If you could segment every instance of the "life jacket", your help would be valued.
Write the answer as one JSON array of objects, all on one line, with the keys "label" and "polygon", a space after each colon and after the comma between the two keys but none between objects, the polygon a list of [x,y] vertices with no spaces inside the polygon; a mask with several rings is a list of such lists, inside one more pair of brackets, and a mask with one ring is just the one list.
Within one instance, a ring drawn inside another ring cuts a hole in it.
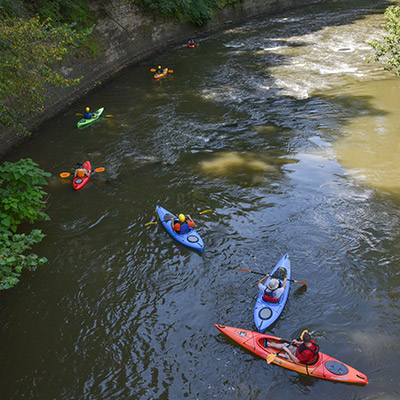
[{"label": "life jacket", "polygon": [[86,176],[85,169],[83,168],[79,168],[77,171],[77,176],[80,178],[82,178]]},{"label": "life jacket", "polygon": [[299,346],[297,350],[298,354],[300,354],[304,351],[307,350],[314,354],[314,356],[311,360],[307,362],[302,362],[307,365],[311,365],[315,363],[317,361],[319,352],[319,346],[314,342],[316,341],[311,340],[311,342],[316,348],[316,350],[314,350],[308,347],[303,343],[300,345]]},{"label": "life jacket", "polygon": [[[267,302],[275,303],[279,302],[279,299],[281,298],[276,298],[272,296],[273,292],[274,291],[269,291],[268,289],[264,291],[263,300]],[[282,284],[279,280],[279,285],[277,289],[282,286]]]},{"label": "life jacket", "polygon": [[262,299],[267,302],[276,303],[280,300],[276,298],[275,298],[271,296],[269,296],[269,293],[272,294],[272,292],[269,292],[265,291]]}]

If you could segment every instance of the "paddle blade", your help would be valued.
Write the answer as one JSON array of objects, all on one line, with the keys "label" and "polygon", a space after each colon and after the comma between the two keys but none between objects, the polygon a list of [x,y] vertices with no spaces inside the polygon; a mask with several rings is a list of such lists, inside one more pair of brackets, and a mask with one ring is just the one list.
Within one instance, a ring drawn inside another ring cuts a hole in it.
[{"label": "paddle blade", "polygon": [[308,283],[303,281],[293,280],[293,282],[298,283],[305,285],[308,285]]},{"label": "paddle blade", "polygon": [[186,47],[187,45],[188,44],[183,44],[182,47]]},{"label": "paddle blade", "polygon": [[158,222],[157,221],[154,221],[152,222],[145,223],[144,227],[145,226],[152,225],[153,224],[157,224]]},{"label": "paddle blade", "polygon": [[236,270],[240,270],[251,273],[253,272],[247,269],[237,267],[237,268],[234,269]]},{"label": "paddle blade", "polygon": [[209,209],[199,212],[200,215],[205,213],[208,212],[212,212],[213,210],[212,209]]},{"label": "paddle blade", "polygon": [[152,72],[156,72],[156,69],[155,68],[151,68],[150,71]]},{"label": "paddle blade", "polygon": [[174,71],[169,69],[168,71],[169,73],[173,73]]},{"label": "paddle blade", "polygon": [[276,357],[276,353],[272,353],[268,355],[266,359],[267,363],[270,364],[274,361]]},{"label": "paddle blade", "polygon": [[83,114],[81,113],[76,113],[77,116],[83,116]]},{"label": "paddle blade", "polygon": [[68,172],[62,172],[64,173],[60,173],[60,177],[62,178],[66,178],[70,176],[71,174]]},{"label": "paddle blade", "polygon": [[105,168],[103,167],[99,167],[94,170],[96,172],[101,172],[105,171]]},{"label": "paddle blade", "polygon": [[112,117],[114,116],[110,114],[106,114],[108,115],[105,115],[105,117]]}]

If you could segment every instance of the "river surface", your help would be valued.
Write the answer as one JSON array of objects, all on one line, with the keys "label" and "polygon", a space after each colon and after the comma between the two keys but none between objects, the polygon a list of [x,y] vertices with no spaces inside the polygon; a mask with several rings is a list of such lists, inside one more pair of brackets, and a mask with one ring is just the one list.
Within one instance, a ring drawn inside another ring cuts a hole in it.
[{"label": "river surface", "polygon": [[[40,127],[27,144],[11,155],[10,160],[31,157],[54,176],[49,180],[47,210],[52,221],[36,224],[48,236],[33,250],[50,261],[33,273],[25,273],[18,287],[0,295],[0,375],[1,399],[336,399],[399,399],[400,259],[400,81],[376,63],[365,62],[373,53],[366,41],[379,36],[386,2],[366,1],[338,1],[257,19],[202,39],[194,50],[179,45],[125,70],[108,84],[92,92]],[[213,325],[217,323],[254,330],[253,309],[257,295],[257,276],[234,269],[240,267],[265,273],[286,253],[290,254],[293,279],[308,282],[308,287],[293,283],[285,311],[268,332],[291,339],[307,328],[325,352],[367,374],[370,383],[363,388],[299,375],[264,361],[222,336]],[[143,225],[156,220],[154,210],[158,203],[174,213],[191,213],[206,245],[203,255],[190,251],[174,242],[159,224]],[[59,178],[59,172],[72,171],[77,161],[87,160],[106,170],[93,176],[87,187],[75,193],[69,180]],[[94,110],[104,105],[107,116],[83,130],[76,129],[77,115],[87,106]],[[150,70],[160,64],[174,70],[166,78],[154,82]]]}]

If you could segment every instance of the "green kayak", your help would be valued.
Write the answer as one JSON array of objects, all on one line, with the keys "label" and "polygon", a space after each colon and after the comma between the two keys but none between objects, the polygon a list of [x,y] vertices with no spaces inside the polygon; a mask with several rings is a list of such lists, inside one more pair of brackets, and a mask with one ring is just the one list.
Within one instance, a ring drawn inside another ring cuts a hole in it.
[{"label": "green kayak", "polygon": [[82,119],[78,121],[77,126],[79,128],[84,127],[91,124],[95,121],[100,117],[104,110],[104,108],[101,108],[99,109],[93,113],[93,117],[91,119],[87,119],[83,118]]}]

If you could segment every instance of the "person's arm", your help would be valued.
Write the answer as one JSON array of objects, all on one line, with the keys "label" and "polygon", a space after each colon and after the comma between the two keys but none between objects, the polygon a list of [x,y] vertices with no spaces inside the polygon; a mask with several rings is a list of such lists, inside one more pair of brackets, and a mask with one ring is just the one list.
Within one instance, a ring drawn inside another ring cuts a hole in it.
[{"label": "person's arm", "polygon": [[302,344],[304,342],[300,341],[299,341],[295,339],[294,340],[293,338],[292,343],[298,346]]},{"label": "person's arm", "polygon": [[266,274],[266,275],[257,282],[257,284],[258,284],[262,283],[261,284],[269,277],[269,273]]},{"label": "person's arm", "polygon": [[187,215],[188,223],[189,227],[192,228],[196,225],[195,224],[190,215]]},{"label": "person's arm", "polygon": [[180,232],[180,225],[179,223],[175,223],[175,222],[174,218],[171,218],[171,225],[172,229],[176,232]]},{"label": "person's arm", "polygon": [[283,289],[285,289],[287,281],[287,277],[285,277],[283,283]]},{"label": "person's arm", "polygon": [[286,345],[283,348],[293,362],[300,363],[300,362],[296,356],[290,351]]}]

